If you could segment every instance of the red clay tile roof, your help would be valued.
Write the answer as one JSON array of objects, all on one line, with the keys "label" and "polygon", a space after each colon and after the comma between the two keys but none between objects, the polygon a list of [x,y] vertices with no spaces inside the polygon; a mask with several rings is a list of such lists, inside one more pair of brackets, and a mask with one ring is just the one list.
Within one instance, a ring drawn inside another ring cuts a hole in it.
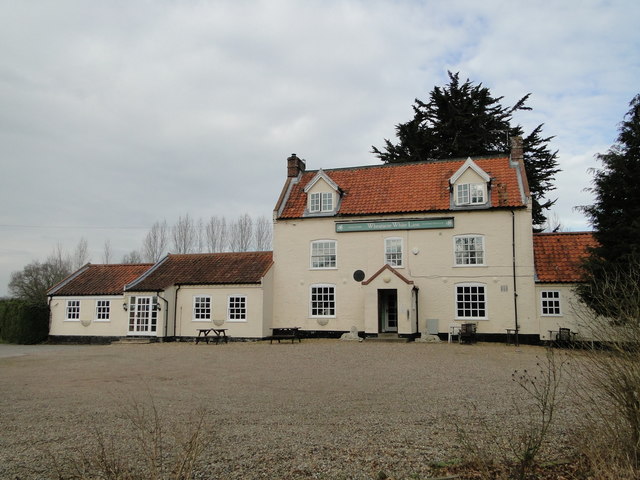
[{"label": "red clay tile roof", "polygon": [[62,296],[109,295],[121,295],[125,285],[137,278],[151,268],[153,264],[87,264],[69,277],[50,289],[48,293],[50,295]]},{"label": "red clay tile roof", "polygon": [[582,274],[580,266],[581,262],[588,254],[588,249],[597,246],[597,242],[591,232],[565,232],[561,233],[546,233],[534,234],[533,239],[536,276],[539,283],[571,283],[581,281]]},{"label": "red clay tile roof", "polygon": [[[344,192],[338,214],[343,215],[360,215],[444,211],[450,210],[450,199],[449,180],[464,163],[466,158],[446,161],[418,162],[323,170],[340,188]],[[524,207],[518,180],[519,168],[511,165],[508,156],[497,157],[473,158],[474,162],[492,178],[492,207]],[[294,185],[279,218],[302,218],[307,203],[304,188],[316,175],[318,171],[307,171],[302,174],[299,182]]]},{"label": "red clay tile roof", "polygon": [[145,275],[127,286],[127,291],[157,291],[162,290],[172,285],[200,285],[231,284],[258,284],[274,262],[272,252],[240,252],[238,253],[182,254],[170,254]]}]

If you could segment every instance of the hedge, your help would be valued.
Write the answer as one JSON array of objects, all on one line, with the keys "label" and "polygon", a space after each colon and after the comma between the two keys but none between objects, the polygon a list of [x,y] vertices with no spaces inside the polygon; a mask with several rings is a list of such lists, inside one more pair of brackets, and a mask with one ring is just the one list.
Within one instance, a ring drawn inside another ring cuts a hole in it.
[{"label": "hedge", "polygon": [[49,309],[48,305],[35,305],[19,300],[0,300],[0,341],[4,342],[20,344],[33,344],[42,342],[47,339],[49,327]]}]

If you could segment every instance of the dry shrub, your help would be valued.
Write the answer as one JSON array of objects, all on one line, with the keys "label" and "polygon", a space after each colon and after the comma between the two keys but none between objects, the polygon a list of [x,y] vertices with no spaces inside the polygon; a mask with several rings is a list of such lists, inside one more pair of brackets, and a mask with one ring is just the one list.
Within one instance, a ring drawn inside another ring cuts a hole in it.
[{"label": "dry shrub", "polygon": [[203,409],[199,410],[196,416],[178,427],[169,427],[169,422],[161,414],[151,396],[146,404],[132,399],[130,404],[122,408],[121,419],[124,425],[118,425],[117,433],[106,433],[98,428],[94,429],[92,440],[88,446],[80,446],[76,455],[61,462],[57,459],[52,459],[60,480],[188,480],[193,478],[197,471],[205,443],[205,420],[208,413]]},{"label": "dry shrub", "polygon": [[[574,312],[580,319],[580,330],[590,340],[583,351],[577,352],[582,366],[580,388],[576,393],[583,400],[584,412],[584,457],[593,469],[620,472],[608,478],[640,478],[640,265],[634,264],[620,271],[612,272],[596,285],[591,287],[591,309],[581,304],[573,305]],[[609,313],[608,318],[595,312]]]},{"label": "dry shrub", "polygon": [[566,357],[559,358],[552,349],[546,349],[546,357],[537,362],[535,371],[515,371],[512,376],[513,381],[519,386],[519,395],[515,396],[510,410],[506,415],[511,419],[507,422],[511,427],[504,429],[504,422],[502,418],[483,419],[474,405],[473,416],[480,425],[474,433],[469,430],[468,420],[457,420],[458,437],[461,443],[461,454],[465,464],[481,473],[483,478],[511,478],[526,479],[531,475],[541,458],[552,459],[553,455],[548,448],[550,442],[555,436],[554,428],[556,416],[567,391],[567,383],[562,379],[567,363]]}]

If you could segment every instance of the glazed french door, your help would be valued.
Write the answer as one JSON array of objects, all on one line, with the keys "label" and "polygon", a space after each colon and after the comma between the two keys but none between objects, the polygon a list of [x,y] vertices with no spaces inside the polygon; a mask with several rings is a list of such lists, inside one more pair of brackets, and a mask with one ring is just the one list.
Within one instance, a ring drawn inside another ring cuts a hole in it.
[{"label": "glazed french door", "polygon": [[129,335],[156,335],[157,325],[157,311],[155,297],[151,296],[138,296],[136,297],[131,297],[129,307]]}]

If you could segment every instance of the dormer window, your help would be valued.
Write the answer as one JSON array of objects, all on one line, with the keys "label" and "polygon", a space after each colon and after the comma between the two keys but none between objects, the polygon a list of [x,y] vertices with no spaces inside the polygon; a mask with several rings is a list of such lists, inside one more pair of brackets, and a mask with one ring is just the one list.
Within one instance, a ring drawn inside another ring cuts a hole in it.
[{"label": "dormer window", "polygon": [[309,196],[309,212],[313,213],[324,212],[332,212],[334,209],[334,197],[333,193],[329,192],[318,192],[316,193],[311,193]]},{"label": "dormer window", "polygon": [[465,183],[456,185],[456,205],[478,205],[486,203],[486,184]]}]

